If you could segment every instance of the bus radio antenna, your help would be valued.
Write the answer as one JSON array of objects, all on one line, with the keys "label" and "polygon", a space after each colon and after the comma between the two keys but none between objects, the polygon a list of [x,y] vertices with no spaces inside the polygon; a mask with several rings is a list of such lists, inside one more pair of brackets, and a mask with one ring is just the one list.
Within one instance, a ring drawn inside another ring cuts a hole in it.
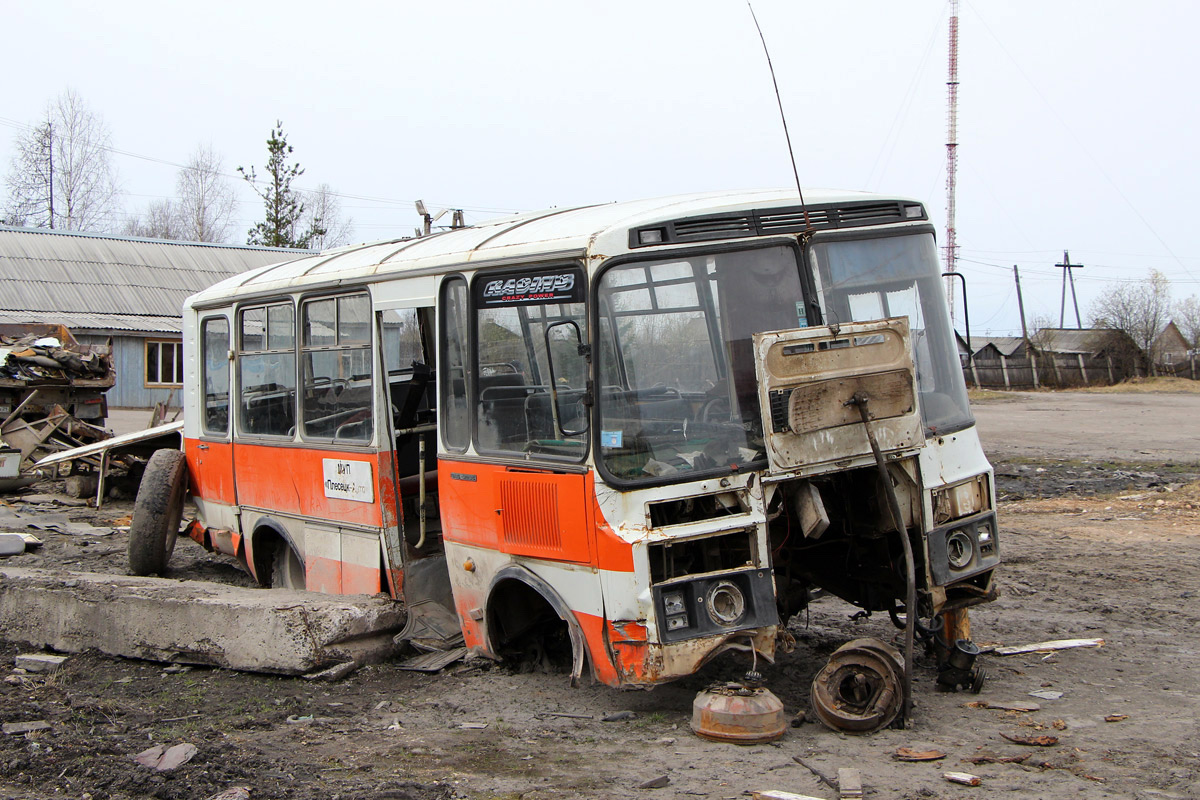
[{"label": "bus radio antenna", "polygon": [[776,77],[768,47],[750,0],[746,1],[762,43],[771,76],[775,94],[780,113],[783,129],[799,197],[804,218],[806,234],[812,231],[807,206],[804,200],[802,187],[799,177],[789,132]]}]

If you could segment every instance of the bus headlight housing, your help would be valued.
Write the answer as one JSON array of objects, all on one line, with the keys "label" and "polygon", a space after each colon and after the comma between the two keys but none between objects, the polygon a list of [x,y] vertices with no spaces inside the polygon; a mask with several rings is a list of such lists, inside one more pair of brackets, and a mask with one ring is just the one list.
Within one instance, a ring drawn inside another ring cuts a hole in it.
[{"label": "bus headlight housing", "polygon": [[742,630],[778,625],[778,618],[771,570],[761,568],[750,568],[741,570],[687,576],[656,584],[652,588],[660,639],[666,643]]}]

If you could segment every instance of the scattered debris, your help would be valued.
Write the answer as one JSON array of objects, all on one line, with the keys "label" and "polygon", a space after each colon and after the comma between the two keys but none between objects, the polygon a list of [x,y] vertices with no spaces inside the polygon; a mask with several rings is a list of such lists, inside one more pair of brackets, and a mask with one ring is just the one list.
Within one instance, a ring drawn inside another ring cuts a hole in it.
[{"label": "scattered debris", "polygon": [[644,789],[652,789],[663,788],[670,784],[670,776],[665,774],[639,784],[637,788]]},{"label": "scattered debris", "polygon": [[191,760],[198,751],[197,747],[189,743],[182,743],[170,747],[160,744],[147,749],[133,757],[134,761],[140,765],[160,771],[169,771],[175,769]]},{"label": "scattered debris", "polygon": [[900,761],[911,762],[919,762],[939,760],[946,757],[946,753],[936,750],[917,751],[906,747],[899,747],[893,755],[893,758]]},{"label": "scattered debris", "polygon": [[625,710],[606,715],[602,719],[603,722],[608,722],[621,721],[631,719],[635,716],[634,712],[629,710]]},{"label": "scattered debris", "polygon": [[756,791],[752,792],[752,800],[821,800],[817,798],[807,795],[803,795],[785,791],[777,790],[768,790],[766,791]]},{"label": "scattered debris", "polygon": [[799,728],[807,721],[806,712],[800,709],[790,721],[790,726],[794,728]]},{"label": "scattered debris", "polygon": [[443,651],[436,650],[405,660],[399,664],[399,668],[403,670],[431,673],[435,673],[456,662],[466,657],[468,650],[464,646]]},{"label": "scattered debris", "polygon": [[1020,745],[1046,747],[1057,745],[1059,742],[1059,737],[1048,735],[1043,735],[1026,737],[1020,736],[1014,736],[1001,732],[1000,735],[1007,740]]},{"label": "scattered debris", "polygon": [[977,776],[968,773],[958,772],[948,772],[943,774],[943,778],[948,781],[954,783],[969,786],[977,786],[981,785],[981,779]]},{"label": "scattered debris", "polygon": [[31,673],[52,673],[58,670],[68,657],[48,654],[26,654],[16,656],[14,663],[15,667]]},{"label": "scattered debris", "polygon": [[837,789],[836,782],[817,768],[807,762],[799,756],[793,756],[793,761],[804,767],[822,782],[831,788]]},{"label": "scattered debris", "polygon": [[0,533],[0,557],[20,555],[24,553],[26,548],[26,543],[18,534],[12,533]]},{"label": "scattered debris", "polygon": [[853,768],[839,768],[837,777],[839,796],[842,800],[858,800],[863,797],[863,788],[860,770]]},{"label": "scattered debris", "polygon": [[1128,719],[1128,714],[1110,714],[1104,717],[1104,722],[1119,722]]},{"label": "scattered debris", "polygon": [[1104,645],[1104,640],[1099,638],[1091,639],[1071,639],[1046,641],[1027,645],[998,647],[993,650],[994,654],[1003,656],[1039,652],[1044,652],[1087,647],[1100,647]]},{"label": "scattered debris", "polygon": [[164,674],[178,674],[192,671],[193,667],[189,665],[172,664],[163,669]]},{"label": "scattered debris", "polygon": [[1,729],[4,735],[23,735],[28,733],[37,732],[50,729],[51,725],[43,720],[39,720],[41,721],[4,723]]},{"label": "scattered debris", "polygon": [[461,729],[470,730],[482,730],[488,728],[488,723],[465,722],[457,726]]},{"label": "scattered debris", "polygon": [[590,720],[594,719],[594,715],[584,714],[576,714],[560,712],[539,712],[534,715],[537,719],[554,718],[583,719]]},{"label": "scattered debris", "polygon": [[1029,695],[1040,699],[1049,700],[1054,700],[1061,699],[1064,693],[1062,691],[1042,690],[1037,690],[1039,691],[1030,692]]},{"label": "scattered debris", "polygon": [[975,765],[990,764],[1013,763],[1024,763],[1031,755],[1027,753],[1022,755],[1009,756],[981,755],[964,759],[964,761]]},{"label": "scattered debris", "polygon": [[251,795],[251,791],[249,787],[241,786],[236,786],[231,788],[210,797],[206,800],[250,800]]},{"label": "scattered debris", "polygon": [[1023,701],[1000,702],[988,701],[973,701],[963,705],[963,707],[972,708],[979,708],[1017,712],[1035,712],[1041,709],[1040,704]]},{"label": "scattered debris", "polygon": [[335,681],[343,679],[357,670],[359,665],[353,661],[338,664],[331,667],[314,673],[310,673],[303,676],[307,680]]},{"label": "scattered debris", "polygon": [[314,722],[314,715],[308,714],[310,715],[290,715],[286,718],[286,722],[290,724],[305,724]]}]

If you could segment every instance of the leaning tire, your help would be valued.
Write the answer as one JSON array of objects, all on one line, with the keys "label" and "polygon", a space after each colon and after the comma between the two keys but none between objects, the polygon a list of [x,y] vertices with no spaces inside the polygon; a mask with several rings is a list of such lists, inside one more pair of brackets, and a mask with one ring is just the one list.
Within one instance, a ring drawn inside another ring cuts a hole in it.
[{"label": "leaning tire", "polygon": [[164,449],[154,452],[148,462],[139,486],[131,523],[128,556],[130,571],[135,575],[164,574],[175,545],[182,516],[187,489],[187,469],[184,455],[180,450]]}]

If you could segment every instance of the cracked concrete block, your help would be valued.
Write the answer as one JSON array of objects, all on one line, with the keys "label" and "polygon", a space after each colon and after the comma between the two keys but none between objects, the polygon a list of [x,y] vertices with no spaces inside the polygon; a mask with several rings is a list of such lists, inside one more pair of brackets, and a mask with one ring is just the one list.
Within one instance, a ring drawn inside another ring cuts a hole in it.
[{"label": "cracked concrete block", "polygon": [[395,654],[392,636],[402,628],[405,617],[402,605],[383,596],[335,596],[299,591],[254,589],[201,582],[40,569],[0,567],[0,638],[69,653],[94,648],[111,655],[177,663],[211,665],[238,670],[291,674],[301,674],[349,661],[361,664],[383,660]]},{"label": "cracked concrete block", "polygon": [[54,673],[68,657],[45,654],[23,654],[16,657],[14,664],[16,668],[25,670],[31,673]]}]

